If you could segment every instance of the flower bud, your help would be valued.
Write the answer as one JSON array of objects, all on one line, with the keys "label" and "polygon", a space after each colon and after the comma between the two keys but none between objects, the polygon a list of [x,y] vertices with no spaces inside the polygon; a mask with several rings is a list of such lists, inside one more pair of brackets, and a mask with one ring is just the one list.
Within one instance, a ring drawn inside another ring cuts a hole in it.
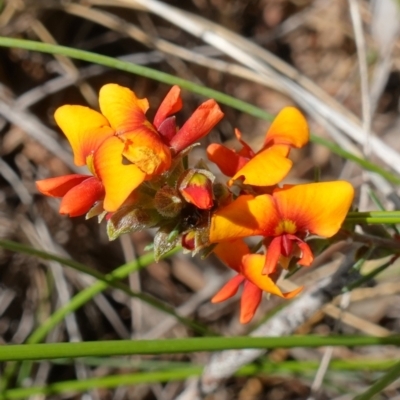
[{"label": "flower bud", "polygon": [[184,199],[188,202],[196,206],[197,208],[206,210],[211,208],[213,205],[213,182],[215,178],[209,171],[200,169],[193,169],[186,171],[184,176],[179,186],[179,190]]}]

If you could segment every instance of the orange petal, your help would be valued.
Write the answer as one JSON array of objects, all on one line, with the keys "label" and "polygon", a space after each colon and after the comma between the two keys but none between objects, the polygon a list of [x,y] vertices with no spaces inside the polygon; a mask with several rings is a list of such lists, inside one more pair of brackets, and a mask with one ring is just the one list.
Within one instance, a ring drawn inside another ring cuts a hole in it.
[{"label": "orange petal", "polygon": [[42,194],[53,197],[62,197],[71,189],[90,177],[91,176],[86,175],[74,174],[52,178],[36,181],[36,187]]},{"label": "orange petal", "polygon": [[243,324],[250,322],[254,315],[261,301],[262,297],[262,290],[251,282],[247,280],[245,282],[243,291],[241,299],[240,316],[240,322]]},{"label": "orange petal", "polygon": [[145,179],[146,175],[139,167],[123,158],[122,153],[124,148],[124,144],[118,137],[114,136],[105,141],[99,148],[94,155],[94,165],[97,175],[101,180],[105,188],[106,195],[104,201],[104,210],[111,212],[116,211],[129,196],[133,190],[137,188]]},{"label": "orange petal", "polygon": [[210,242],[212,243],[250,236],[258,235],[269,236],[273,236],[280,219],[271,196],[269,195],[254,196],[250,195],[244,195],[238,197],[235,201],[224,207],[216,211],[212,217],[210,229]]},{"label": "orange petal", "polygon": [[70,190],[69,190],[63,198],[60,205],[60,214],[65,214],[74,217],[86,214],[94,204],[96,202],[100,200],[104,197],[104,188],[101,182],[96,177],[90,177]]},{"label": "orange petal", "polygon": [[247,163],[248,159],[241,156],[234,151],[229,149],[222,145],[213,143],[207,147],[207,155],[208,159],[216,164],[223,174],[227,176],[231,177]]},{"label": "orange petal", "polygon": [[242,274],[251,282],[259,288],[264,291],[284,298],[292,298],[302,290],[302,287],[298,288],[291,292],[283,293],[281,291],[272,279],[267,275],[262,275],[262,271],[264,267],[265,263],[265,255],[257,254],[250,254],[243,257],[243,267]]},{"label": "orange petal", "polygon": [[307,122],[305,118],[299,110],[293,107],[286,107],[276,116],[267,133],[265,138],[264,147],[276,144],[284,144],[298,148],[300,148],[306,144],[309,140],[309,131]]},{"label": "orange petal", "polygon": [[223,114],[215,100],[211,99],[200,105],[177,133],[170,141],[170,146],[178,153],[208,134],[211,130],[222,118],[224,114]]},{"label": "orange petal", "polygon": [[213,250],[213,251],[224,263],[237,272],[241,272],[241,265],[243,256],[249,254],[250,250],[246,243],[242,239],[238,239],[233,241],[219,243]]},{"label": "orange petal", "polygon": [[162,102],[157,111],[153,122],[155,127],[158,129],[161,124],[166,118],[182,109],[182,101],[180,95],[180,88],[175,85],[170,90]]},{"label": "orange petal", "polygon": [[159,175],[169,169],[171,165],[171,150],[162,141],[158,134],[144,126],[138,128],[134,131],[125,133],[119,136],[119,139],[124,142],[123,152],[122,153],[127,159],[138,167],[148,176]]},{"label": "orange petal", "polygon": [[97,149],[102,142],[107,138],[113,135],[114,131],[111,129],[107,120],[103,115],[87,107],[76,105],[65,105],[57,109],[54,115],[56,122],[66,136],[72,148],[74,155],[74,163],[79,166],[85,165],[87,156]]},{"label": "orange petal", "polygon": [[117,134],[135,130],[138,127],[142,126],[147,122],[150,126],[150,124],[146,119],[145,114],[149,107],[147,99],[138,99],[133,91],[125,87],[115,84],[107,84],[100,89],[99,98],[99,102],[101,111]]},{"label": "orange petal", "polygon": [[288,220],[294,222],[298,231],[310,233],[325,237],[330,237],[337,233],[343,222],[351,205],[354,195],[354,190],[350,183],[343,181],[315,183],[291,186],[274,190],[273,196],[283,220]]},{"label": "orange petal", "polygon": [[245,278],[241,275],[238,274],[226,283],[214,296],[211,300],[212,303],[218,303],[226,300],[230,298],[236,294],[238,290],[240,285],[244,280]]},{"label": "orange petal", "polygon": [[286,177],[292,166],[293,162],[286,157],[289,151],[289,147],[285,145],[276,145],[263,150],[258,153],[241,168],[236,173],[229,182],[231,185],[235,179],[238,179],[243,176],[245,185],[246,184],[257,186],[271,186],[276,184]]}]

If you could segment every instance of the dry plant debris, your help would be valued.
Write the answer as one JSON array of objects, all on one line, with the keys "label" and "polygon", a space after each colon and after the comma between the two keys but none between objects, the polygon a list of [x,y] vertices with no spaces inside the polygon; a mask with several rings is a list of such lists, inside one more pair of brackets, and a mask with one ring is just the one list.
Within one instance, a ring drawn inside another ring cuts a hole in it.
[{"label": "dry plant debris", "polygon": [[[195,0],[184,2],[165,1],[193,18],[186,23],[201,24],[216,35],[210,42],[195,36],[177,22],[144,7],[142,1],[59,1],[7,0],[1,3],[0,35],[63,45],[130,60],[207,86],[249,102],[273,114],[288,106],[303,108],[313,133],[337,142],[344,149],[361,155],[365,149],[356,138],[348,135],[352,126],[363,126],[362,99],[356,36],[347,1],[305,0]],[[105,274],[122,264],[143,254],[154,235],[153,231],[136,232],[115,241],[108,241],[104,227],[80,217],[71,219],[58,215],[59,202],[38,195],[33,181],[83,171],[73,163],[69,146],[53,118],[55,110],[63,104],[80,104],[96,109],[99,89],[110,82],[129,88],[152,104],[160,104],[170,87],[151,80],[64,57],[15,49],[0,48],[0,240],[11,240],[76,260]],[[355,289],[347,300],[338,297],[345,283],[359,278],[347,273],[349,266],[342,258],[351,251],[344,245],[318,257],[312,267],[283,282],[284,291],[291,291],[300,284],[311,290],[297,301],[305,307],[304,313],[286,307],[269,325],[257,326],[268,313],[277,311],[283,302],[276,298],[262,302],[250,326],[238,324],[238,295],[221,304],[211,305],[210,300],[227,279],[232,277],[214,256],[201,261],[198,257],[176,256],[152,264],[126,280],[132,289],[155,298],[222,335],[313,333],[358,333],[381,336],[399,333],[399,264],[395,263],[365,287]],[[84,394],[48,395],[49,400],[62,398],[162,400],[202,398],[209,400],[230,399],[346,399],[368,387],[378,374],[328,370],[318,382],[315,369],[300,372],[280,371],[248,377],[232,376],[237,370],[214,362],[221,358],[231,366],[238,361],[237,351],[223,354],[196,354],[180,356],[138,357],[112,364],[80,359],[72,363],[35,363],[28,375],[12,375],[8,387],[51,384],[55,382],[145,370],[154,362],[184,362],[207,366],[203,378],[184,382],[152,383],[109,389],[93,389]],[[93,279],[59,264],[3,249],[0,253],[0,344],[21,344],[56,310],[69,302],[72,296],[93,283]],[[65,318],[45,339],[50,342],[120,339],[192,337],[195,333],[172,317],[115,289],[108,289]],[[400,41],[396,32],[389,37],[377,36],[386,22],[373,13],[368,2],[358,1],[367,53],[367,78],[375,94],[369,117],[371,136],[376,141],[368,155],[370,160],[386,168],[400,169],[400,143],[399,139]],[[313,181],[317,165],[324,180],[346,179],[358,190],[364,184],[374,191],[387,210],[399,207],[395,188],[363,173],[360,167],[335,155],[319,144],[311,144],[306,148],[292,150],[291,157],[295,164],[288,177],[292,183]],[[207,144],[220,140],[224,145],[235,146],[234,127],[243,132],[243,139],[254,149],[260,148],[268,123],[222,105],[226,117],[192,154],[195,160],[205,159]],[[334,348],[332,359],[389,359],[399,357],[398,348],[377,347],[367,348]],[[269,361],[320,361],[329,350],[293,349],[268,353]],[[222,51],[215,38],[229,38],[226,29],[243,38],[243,43],[237,43],[238,54],[247,51],[249,58],[240,60],[232,53]],[[182,96],[186,106],[179,118],[184,122],[203,100],[183,90]],[[265,49],[259,65],[252,65],[255,49],[246,45],[246,40]],[[395,381],[379,398],[394,398],[399,389]],[[253,351],[247,362],[264,359],[263,352]],[[314,294],[321,296],[311,306],[303,299]],[[307,93],[312,100],[301,102],[298,93]],[[368,198],[365,209],[374,209],[374,203]],[[385,160],[385,148],[390,146],[390,159]],[[278,329],[279,320],[292,323]],[[1,365],[0,371],[3,376],[9,366]],[[287,319],[297,311],[298,319]],[[382,52],[382,40],[388,44]],[[372,262],[364,268],[376,268]],[[152,121],[154,108],[148,115]]]}]

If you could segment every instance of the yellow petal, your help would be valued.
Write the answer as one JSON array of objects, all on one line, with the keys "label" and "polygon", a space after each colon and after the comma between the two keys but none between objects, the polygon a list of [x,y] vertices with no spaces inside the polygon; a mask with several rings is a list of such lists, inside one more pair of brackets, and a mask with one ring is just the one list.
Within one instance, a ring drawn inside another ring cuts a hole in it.
[{"label": "yellow petal", "polygon": [[288,186],[274,190],[273,196],[283,220],[288,220],[294,222],[298,231],[307,232],[325,237],[330,237],[337,233],[341,226],[345,218],[353,200],[354,194],[354,190],[350,183],[343,181],[337,181]]},{"label": "yellow petal", "polygon": [[272,236],[279,221],[279,217],[271,195],[263,195],[255,197],[251,195],[243,195],[238,197],[235,201],[224,207],[216,211],[212,217],[210,229],[210,242],[213,243],[251,236],[257,235]]},{"label": "yellow petal", "polygon": [[302,289],[302,287],[298,288],[293,291],[287,293],[283,293],[271,278],[267,275],[262,275],[262,271],[265,263],[265,255],[259,254],[249,254],[243,258],[243,265],[242,274],[251,282],[265,292],[269,293],[285,298],[291,298],[298,294]]},{"label": "yellow petal", "polygon": [[300,148],[306,144],[309,140],[309,130],[307,122],[305,118],[299,110],[293,107],[286,107],[277,115],[270,127],[266,135],[264,146],[270,146],[274,144],[284,144],[298,148]]},{"label": "yellow petal", "polygon": [[269,148],[265,149],[258,153],[241,168],[236,173],[229,182],[231,185],[235,179],[238,179],[243,176],[245,185],[246,184],[257,186],[271,186],[276,184],[286,177],[286,176],[290,170],[293,163],[287,157],[289,151],[289,147],[285,145],[276,145]]},{"label": "yellow petal", "polygon": [[86,157],[96,150],[105,139],[113,135],[113,130],[111,129],[107,120],[103,115],[87,107],[76,105],[66,105],[57,109],[54,115],[56,122],[66,136],[72,148],[74,155],[74,163],[79,166],[86,164]]},{"label": "yellow petal", "polygon": [[129,89],[116,84],[107,84],[100,89],[99,98],[99,102],[101,111],[117,134],[135,130],[138,127],[142,126],[147,121],[145,115],[145,114],[149,107],[147,99],[138,99],[133,91]]},{"label": "yellow petal", "polygon": [[283,297],[281,290],[277,287],[274,281],[267,275],[261,274],[265,264],[265,255],[259,254],[249,254],[243,258],[243,262],[242,273],[245,277],[255,285],[264,291],[273,294]]},{"label": "yellow petal", "polygon": [[122,157],[122,152],[125,144],[117,137],[113,136],[105,141],[99,148],[94,155],[94,166],[97,175],[104,185],[105,190],[104,209],[110,212],[116,211],[130,195],[132,191],[138,187],[144,180],[146,176],[136,165],[131,163]]}]

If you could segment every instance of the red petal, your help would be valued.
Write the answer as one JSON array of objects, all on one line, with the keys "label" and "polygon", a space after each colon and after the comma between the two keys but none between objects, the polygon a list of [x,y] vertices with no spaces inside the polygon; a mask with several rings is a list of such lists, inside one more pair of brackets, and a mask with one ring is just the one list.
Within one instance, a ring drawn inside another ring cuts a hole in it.
[{"label": "red petal", "polygon": [[177,131],[176,128],[176,121],[175,116],[171,116],[163,121],[158,128],[157,128],[160,135],[164,140],[164,142],[168,144],[175,135]]},{"label": "red petal", "polygon": [[95,202],[101,200],[105,194],[103,185],[96,177],[90,177],[70,190],[63,198],[60,207],[60,214],[67,214],[72,217],[83,215],[88,212]]},{"label": "red petal", "polygon": [[262,290],[255,285],[246,279],[241,299],[240,322],[243,324],[250,322],[254,315],[261,301],[262,297]]},{"label": "red petal", "polygon": [[154,126],[159,130],[161,123],[163,123],[166,118],[182,109],[182,101],[180,97],[180,88],[175,85],[170,90],[162,102],[157,111],[153,122]]},{"label": "red petal", "polygon": [[240,275],[237,275],[234,277],[223,286],[211,300],[212,303],[216,303],[224,301],[233,296],[236,294],[240,285],[244,280],[244,276]]},{"label": "red petal", "polygon": [[215,100],[210,99],[199,106],[173,138],[170,143],[170,146],[178,153],[208,134],[211,130],[222,118],[224,114],[223,114]]},{"label": "red petal", "polygon": [[268,247],[266,255],[265,264],[263,269],[262,272],[263,275],[268,275],[272,274],[275,270],[281,254],[282,240],[282,236],[278,236],[273,239]]},{"label": "red petal", "polygon": [[235,135],[238,141],[241,143],[243,147],[238,153],[240,156],[248,158],[252,158],[255,154],[253,150],[251,148],[241,137],[242,136],[241,132],[237,129],[235,129]]},{"label": "red petal", "polygon": [[297,264],[299,264],[303,266],[310,266],[314,259],[314,258],[313,254],[308,244],[296,236],[294,235],[287,235],[291,240],[295,240],[300,249],[302,253],[301,257]]},{"label": "red petal", "polygon": [[216,164],[223,174],[229,177],[234,176],[238,170],[239,170],[248,162],[247,158],[241,156],[234,151],[229,149],[222,145],[213,143],[207,147],[207,153],[208,159]]},{"label": "red petal", "polygon": [[36,181],[36,187],[42,194],[53,197],[62,197],[69,191],[74,187],[78,185],[91,176],[86,175],[74,174],[52,178]]}]

